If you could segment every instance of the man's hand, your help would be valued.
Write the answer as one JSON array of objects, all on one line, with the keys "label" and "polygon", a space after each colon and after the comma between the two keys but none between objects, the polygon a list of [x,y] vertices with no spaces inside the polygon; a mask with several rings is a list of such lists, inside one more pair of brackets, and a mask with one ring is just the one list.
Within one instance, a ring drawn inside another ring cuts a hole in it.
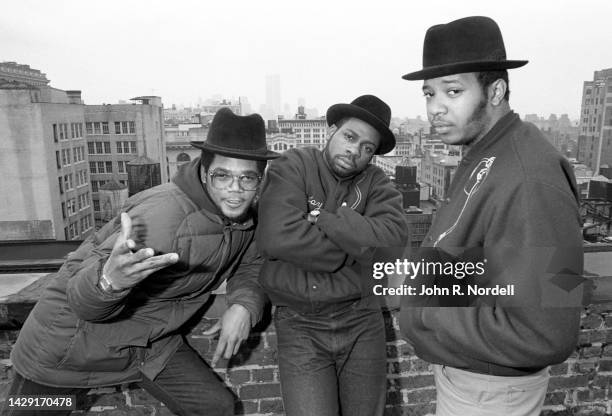
[{"label": "man's hand", "polygon": [[224,359],[230,359],[232,355],[235,355],[238,351],[242,342],[247,339],[251,325],[251,319],[249,311],[243,306],[238,304],[232,304],[226,311],[220,320],[212,327],[203,333],[203,335],[212,335],[221,332],[217,346],[211,364],[214,367],[223,354]]},{"label": "man's hand", "polygon": [[121,231],[118,236],[111,253],[103,268],[103,273],[111,283],[113,289],[118,291],[128,289],[134,286],[154,272],[173,264],[178,261],[178,254],[172,253],[162,255],[154,256],[154,250],[150,248],[143,248],[135,252],[131,251],[136,248],[136,243],[129,238],[132,230],[132,223],[128,213],[121,213]]}]

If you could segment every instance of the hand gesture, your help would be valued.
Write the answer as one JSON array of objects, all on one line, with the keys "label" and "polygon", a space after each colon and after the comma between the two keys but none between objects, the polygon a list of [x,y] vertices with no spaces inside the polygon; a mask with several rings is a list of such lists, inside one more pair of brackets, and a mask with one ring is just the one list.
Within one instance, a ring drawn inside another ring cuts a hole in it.
[{"label": "hand gesture", "polygon": [[232,304],[226,311],[220,320],[209,329],[203,332],[203,335],[212,335],[221,332],[217,346],[211,364],[214,367],[222,354],[225,359],[230,359],[232,355],[235,355],[238,351],[242,342],[247,339],[251,325],[250,314],[244,306],[237,304]]},{"label": "hand gesture", "polygon": [[131,251],[136,248],[136,244],[130,237],[132,230],[132,221],[127,213],[121,213],[121,230],[118,236],[111,253],[103,268],[103,273],[112,284],[113,289],[118,291],[128,289],[134,286],[154,272],[173,264],[178,261],[178,254],[171,253],[155,256],[153,248],[143,248],[135,252]]}]

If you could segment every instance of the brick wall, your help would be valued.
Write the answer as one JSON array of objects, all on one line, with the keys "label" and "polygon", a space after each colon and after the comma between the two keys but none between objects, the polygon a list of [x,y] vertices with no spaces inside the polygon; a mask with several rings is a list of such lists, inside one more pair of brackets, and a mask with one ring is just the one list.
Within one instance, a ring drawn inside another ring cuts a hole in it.
[{"label": "brick wall", "polygon": [[[564,363],[553,367],[551,380],[543,414],[547,416],[592,415],[612,415],[612,302],[592,306],[584,310],[579,345],[574,354]],[[237,355],[228,362],[221,361],[218,366],[218,374],[240,399],[236,404],[236,415],[283,415],[278,369],[276,362],[276,336],[273,325],[268,325],[253,333]],[[435,390],[430,365],[412,354],[409,347],[399,336],[397,311],[386,313],[387,333],[388,379],[387,415],[424,415],[435,412]],[[170,415],[169,411],[144,391],[132,385],[126,385],[94,390],[87,396],[88,403],[91,407],[87,415],[123,416],[132,415]],[[19,331],[0,331],[0,402],[5,398],[12,371],[7,357]],[[216,345],[216,340],[201,335],[203,330],[215,321],[204,318],[190,335],[190,343],[209,361]]]}]

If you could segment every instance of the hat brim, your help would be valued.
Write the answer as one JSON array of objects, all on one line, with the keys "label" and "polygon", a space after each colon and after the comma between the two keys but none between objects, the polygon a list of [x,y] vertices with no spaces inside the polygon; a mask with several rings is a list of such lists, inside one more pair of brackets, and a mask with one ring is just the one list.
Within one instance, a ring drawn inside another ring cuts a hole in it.
[{"label": "hat brim", "polygon": [[422,80],[436,78],[449,75],[463,73],[473,72],[492,71],[510,69],[521,67],[527,64],[528,60],[506,60],[502,61],[470,61],[434,66],[429,67],[421,70],[403,75],[402,78],[406,80]]},{"label": "hat brim", "polygon": [[335,104],[330,107],[327,112],[326,117],[328,125],[330,126],[345,117],[352,117],[357,118],[369,124],[377,130],[381,136],[381,142],[375,154],[379,155],[390,152],[395,146],[396,142],[394,134],[383,121],[371,113],[358,106],[350,104]]},{"label": "hat brim", "polygon": [[282,155],[274,151],[266,150],[261,152],[250,150],[230,149],[213,145],[203,141],[190,141],[191,145],[197,148],[208,151],[212,153],[221,155],[222,156],[231,157],[239,159],[254,160],[267,160],[276,159]]}]

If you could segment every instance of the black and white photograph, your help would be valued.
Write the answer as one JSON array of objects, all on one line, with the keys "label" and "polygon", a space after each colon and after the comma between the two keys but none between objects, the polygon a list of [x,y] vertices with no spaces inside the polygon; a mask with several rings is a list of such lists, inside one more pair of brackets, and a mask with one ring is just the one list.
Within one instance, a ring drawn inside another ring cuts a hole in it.
[{"label": "black and white photograph", "polygon": [[26,0],[3,4],[0,16],[0,414],[10,416],[233,416],[612,416],[612,3],[605,0],[541,2],[345,0],[215,2]]}]

